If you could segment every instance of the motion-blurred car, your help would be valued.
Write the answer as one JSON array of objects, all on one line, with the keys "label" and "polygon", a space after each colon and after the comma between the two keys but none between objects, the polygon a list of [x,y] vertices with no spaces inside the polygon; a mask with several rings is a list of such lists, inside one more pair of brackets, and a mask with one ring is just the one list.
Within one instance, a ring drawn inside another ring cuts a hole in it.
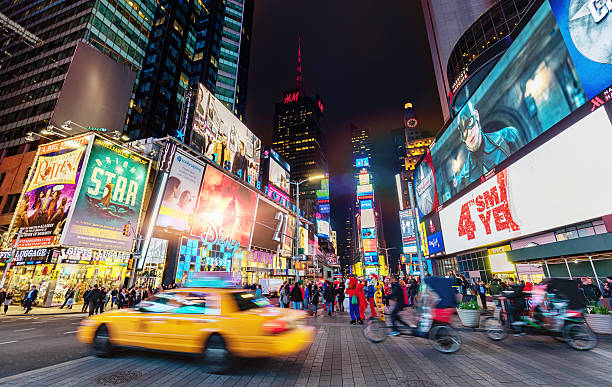
[{"label": "motion-blurred car", "polygon": [[79,341],[91,344],[95,355],[108,357],[116,347],[132,347],[203,355],[213,372],[222,373],[230,368],[235,357],[275,357],[299,352],[312,342],[315,334],[314,328],[305,325],[306,312],[271,307],[267,298],[256,299],[252,293],[237,289],[195,287],[175,289],[159,293],[137,305],[135,309],[123,309],[105,313],[85,319],[78,330]]}]

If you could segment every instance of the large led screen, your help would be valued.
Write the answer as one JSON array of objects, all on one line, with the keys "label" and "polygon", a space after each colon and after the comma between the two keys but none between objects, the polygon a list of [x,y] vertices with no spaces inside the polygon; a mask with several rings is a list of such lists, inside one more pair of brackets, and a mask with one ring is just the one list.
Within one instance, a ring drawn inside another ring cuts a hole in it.
[{"label": "large led screen", "polygon": [[283,168],[279,162],[274,159],[275,158],[269,157],[269,165],[268,178],[269,182],[282,190],[288,194],[290,191],[290,173],[288,169]]},{"label": "large led screen", "polygon": [[362,229],[367,228],[374,228],[376,227],[375,223],[375,219],[374,210],[372,209],[363,209],[365,210],[361,210],[361,227]]},{"label": "large led screen", "polygon": [[593,98],[612,83],[612,23],[612,1],[608,0],[549,0],[551,6],[573,62],[584,87],[587,98]]},{"label": "large led screen", "polygon": [[410,209],[399,211],[400,226],[401,230],[402,240],[402,244],[406,246],[409,245],[416,245],[416,239],[413,218],[413,211],[414,210]]},{"label": "large led screen", "polygon": [[[612,126],[604,108],[600,108],[577,122],[514,163],[441,210],[439,214],[444,237],[445,250],[447,254],[470,249],[593,219],[612,213],[612,201],[609,196],[612,191],[612,179],[605,176],[612,176],[612,153],[608,147],[612,142]],[[577,157],[567,157],[576,154],[576,150],[585,150]]]},{"label": "large led screen", "polygon": [[428,214],[433,210],[437,208],[439,204],[432,158],[430,150],[428,149],[423,161],[417,166],[414,174],[414,178],[417,206],[420,217]]},{"label": "large led screen", "polygon": [[586,97],[549,4],[543,3],[509,48],[431,149],[435,178],[440,205],[492,169],[504,160],[586,102]]},{"label": "large led screen", "polygon": [[95,138],[82,179],[76,202],[69,217],[68,227],[63,236],[62,245],[131,252],[139,224],[141,210],[147,184],[150,161],[115,143],[101,138]]},{"label": "large led screen", "polygon": [[15,213],[12,228],[14,234],[13,239],[20,230],[21,232],[18,247],[36,247],[57,246],[69,211],[72,205],[84,162],[87,148],[92,139],[91,135],[40,145],[31,176]]},{"label": "large led screen", "polygon": [[258,181],[260,163],[261,141],[230,111],[208,90],[201,83],[199,86],[191,136],[191,146],[219,165],[253,185]]},{"label": "large led screen", "polygon": [[192,230],[192,235],[201,237],[205,243],[211,244],[248,246],[255,213],[257,194],[234,180],[229,176],[209,165],[206,170],[199,197]]},{"label": "large led screen", "polygon": [[175,154],[167,181],[162,200],[156,225],[159,227],[181,232],[188,232],[191,228],[201,182],[204,173],[205,165],[183,152],[177,151]]}]

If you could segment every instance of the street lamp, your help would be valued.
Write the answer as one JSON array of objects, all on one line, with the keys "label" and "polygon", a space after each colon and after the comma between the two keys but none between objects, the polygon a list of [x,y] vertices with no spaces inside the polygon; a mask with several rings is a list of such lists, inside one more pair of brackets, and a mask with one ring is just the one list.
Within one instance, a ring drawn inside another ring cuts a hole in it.
[{"label": "street lamp", "polygon": [[[306,182],[318,179],[321,179],[325,177],[325,175],[317,175],[302,180],[298,182],[290,181],[290,184],[294,184],[296,187],[296,226],[295,230],[296,242],[296,250],[294,258],[298,256],[299,252],[299,215],[300,211],[299,202],[299,189],[300,185]],[[296,270],[296,282],[300,281],[299,280],[299,272],[300,271]]]},{"label": "street lamp", "polygon": [[387,248],[379,247],[378,250],[384,250],[385,254],[385,258],[386,262],[387,270],[389,270],[388,250],[393,250],[397,248],[395,247],[391,247]]}]

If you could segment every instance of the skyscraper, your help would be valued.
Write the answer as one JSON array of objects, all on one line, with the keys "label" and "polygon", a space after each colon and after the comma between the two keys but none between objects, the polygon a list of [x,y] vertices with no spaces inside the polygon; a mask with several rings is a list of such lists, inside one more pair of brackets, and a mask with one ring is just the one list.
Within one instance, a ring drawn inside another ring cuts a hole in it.
[{"label": "skyscraper", "polygon": [[83,42],[96,48],[114,60],[137,70],[142,63],[157,4],[155,0],[134,0],[127,2],[105,1],[86,1],[70,2],[39,0],[21,0],[0,3],[0,11],[35,36],[39,41],[33,42],[19,38],[18,34],[7,34],[0,37],[0,44],[3,48],[0,69],[0,149],[16,148],[11,153],[23,151],[28,131],[36,132],[49,124],[61,92],[78,43]]},{"label": "skyscraper", "polygon": [[165,0],[160,2],[147,50],[147,54],[136,95],[129,125],[129,133],[132,138],[172,136],[189,138],[189,133],[182,133],[181,129],[190,127],[195,107],[195,94],[188,91],[197,89],[198,83],[202,83],[231,111],[240,119],[244,120],[253,10],[253,0],[221,0],[193,1]]},{"label": "skyscraper", "polygon": [[[284,92],[282,100],[276,104],[273,125],[273,147],[291,166],[291,180],[300,181],[312,176],[328,173],[327,142],[321,126],[321,119],[325,110],[321,99],[318,94],[313,97],[305,94],[301,82],[301,48],[298,48],[298,64],[297,87]],[[300,187],[300,201],[305,204],[307,200],[316,202],[316,190],[320,183],[316,181],[303,183]]]}]

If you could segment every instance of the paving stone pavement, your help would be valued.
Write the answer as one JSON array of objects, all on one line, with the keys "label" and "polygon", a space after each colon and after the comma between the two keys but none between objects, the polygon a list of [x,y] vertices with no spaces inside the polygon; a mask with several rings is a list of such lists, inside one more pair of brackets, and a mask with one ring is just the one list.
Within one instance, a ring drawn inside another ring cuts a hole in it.
[{"label": "paving stone pavement", "polygon": [[364,336],[360,327],[349,326],[345,316],[325,317],[310,320],[318,329],[315,341],[310,347],[298,354],[275,359],[241,360],[230,375],[214,375],[207,372],[206,366],[193,357],[130,350],[122,351],[111,358],[98,358],[91,356],[0,379],[0,385],[90,386],[116,384],[122,386],[153,386],[157,385],[204,386],[427,386],[497,386],[501,385],[578,386],[611,385],[610,371],[612,367],[612,340],[603,338],[596,349],[586,352],[575,351],[551,338],[528,336],[516,338],[511,336],[503,342],[492,342],[481,333],[462,332],[463,346],[456,354],[442,354],[434,350],[425,339],[406,336],[392,337],[379,344],[370,343]]}]

